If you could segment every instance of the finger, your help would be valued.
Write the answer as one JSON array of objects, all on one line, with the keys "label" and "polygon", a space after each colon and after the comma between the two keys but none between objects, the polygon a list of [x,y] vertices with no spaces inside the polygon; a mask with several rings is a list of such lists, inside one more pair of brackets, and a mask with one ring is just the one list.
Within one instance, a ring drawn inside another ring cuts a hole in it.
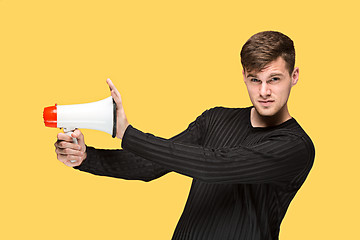
[{"label": "finger", "polygon": [[57,153],[59,154],[57,154],[57,158],[60,162],[64,163],[69,160],[67,155]]},{"label": "finger", "polygon": [[73,167],[81,165],[81,162],[77,161],[73,160],[75,161],[68,161],[64,162],[65,165],[69,167]]},{"label": "finger", "polygon": [[71,142],[73,141],[72,137],[67,135],[64,133],[58,133],[57,135],[57,139],[63,141]]},{"label": "finger", "polygon": [[66,155],[81,156],[85,155],[83,154],[85,153],[81,151],[68,148],[56,148],[55,152],[59,154]]},{"label": "finger", "polygon": [[72,137],[79,139],[77,140],[82,140],[83,139],[83,135],[81,131],[77,129],[74,129],[76,130],[72,133]]},{"label": "finger", "polygon": [[57,156],[58,160],[68,166],[68,164],[80,164],[82,160],[82,158],[78,156],[70,155],[57,154]]},{"label": "finger", "polygon": [[66,159],[68,159],[63,163],[66,165],[71,167],[80,165],[82,161],[82,158],[78,156],[68,155]]},{"label": "finger", "polygon": [[64,164],[69,167],[73,167],[78,166],[81,164],[75,161],[76,162],[72,162],[68,161],[69,162],[65,162]]},{"label": "finger", "polygon": [[71,143],[73,142],[62,141],[58,141],[55,143],[55,147],[61,149],[65,149],[67,148],[77,150],[81,150],[81,146],[79,144]]},{"label": "finger", "polygon": [[113,95],[113,99],[114,98],[119,98],[121,102],[121,95],[120,93],[110,79],[109,77],[106,81],[110,88],[110,90],[113,94],[114,92],[115,97]]},{"label": "finger", "polygon": [[122,104],[121,98],[117,96],[115,92],[113,91],[111,91],[111,95],[115,102],[118,108],[121,108]]},{"label": "finger", "polygon": [[79,166],[81,163],[81,161],[77,160],[73,159],[75,160],[67,160],[62,163],[69,167]]},{"label": "finger", "polygon": [[116,90],[116,88],[114,84],[113,83],[110,78],[106,78],[108,79],[106,81],[111,91],[114,90]]}]

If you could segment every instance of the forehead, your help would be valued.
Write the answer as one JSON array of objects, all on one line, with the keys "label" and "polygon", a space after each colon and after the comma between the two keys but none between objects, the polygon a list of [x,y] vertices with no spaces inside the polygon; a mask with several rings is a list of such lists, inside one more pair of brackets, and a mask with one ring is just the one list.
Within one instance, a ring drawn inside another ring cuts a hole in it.
[{"label": "forehead", "polygon": [[266,66],[259,71],[260,70],[255,70],[248,72],[245,69],[246,77],[265,77],[275,75],[282,75],[284,76],[289,75],[286,65],[286,63],[281,56],[275,60],[266,65]]}]

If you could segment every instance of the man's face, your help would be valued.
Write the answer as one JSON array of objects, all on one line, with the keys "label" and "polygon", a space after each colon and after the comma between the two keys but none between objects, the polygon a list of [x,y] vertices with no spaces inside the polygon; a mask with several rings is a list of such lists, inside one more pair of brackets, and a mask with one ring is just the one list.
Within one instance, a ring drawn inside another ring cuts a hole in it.
[{"label": "man's face", "polygon": [[275,115],[280,116],[285,114],[289,114],[287,108],[287,100],[288,100],[291,88],[297,83],[299,73],[299,69],[295,68],[292,74],[290,75],[285,62],[282,57],[277,58],[277,59],[265,66],[265,68],[258,72],[253,71],[251,72],[243,71],[244,80],[252,103],[254,106],[258,114],[263,117],[271,117]]}]

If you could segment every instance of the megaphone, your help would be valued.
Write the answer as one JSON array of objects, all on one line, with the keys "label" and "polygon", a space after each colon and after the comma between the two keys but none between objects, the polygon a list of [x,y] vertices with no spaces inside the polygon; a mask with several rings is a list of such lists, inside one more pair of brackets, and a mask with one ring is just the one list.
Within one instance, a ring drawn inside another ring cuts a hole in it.
[{"label": "megaphone", "polygon": [[[49,127],[58,128],[62,128],[67,135],[71,136],[72,132],[77,128],[91,129],[98,130],[108,133],[114,138],[116,135],[116,104],[112,97],[110,97],[96,102],[80,104],[64,105],[59,105],[55,104],[54,106],[46,107],[44,108],[43,115],[45,126]],[[77,143],[76,138],[73,138],[73,142]]]}]

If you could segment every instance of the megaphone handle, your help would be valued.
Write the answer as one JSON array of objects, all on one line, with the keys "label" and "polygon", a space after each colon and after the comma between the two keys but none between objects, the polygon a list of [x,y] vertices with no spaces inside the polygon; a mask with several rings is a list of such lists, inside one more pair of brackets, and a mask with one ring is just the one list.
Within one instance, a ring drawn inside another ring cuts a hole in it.
[{"label": "megaphone handle", "polygon": [[73,141],[73,143],[78,144],[78,143],[77,139],[71,136],[74,131],[67,131],[69,132],[65,132],[65,134],[71,137],[72,137]]},{"label": "megaphone handle", "polygon": [[[75,131],[73,130],[66,130],[64,129],[65,134],[71,137],[72,137],[73,143],[78,144],[78,143],[77,139],[71,136],[71,134]],[[72,163],[76,162],[76,160],[70,160],[71,164]]]}]

